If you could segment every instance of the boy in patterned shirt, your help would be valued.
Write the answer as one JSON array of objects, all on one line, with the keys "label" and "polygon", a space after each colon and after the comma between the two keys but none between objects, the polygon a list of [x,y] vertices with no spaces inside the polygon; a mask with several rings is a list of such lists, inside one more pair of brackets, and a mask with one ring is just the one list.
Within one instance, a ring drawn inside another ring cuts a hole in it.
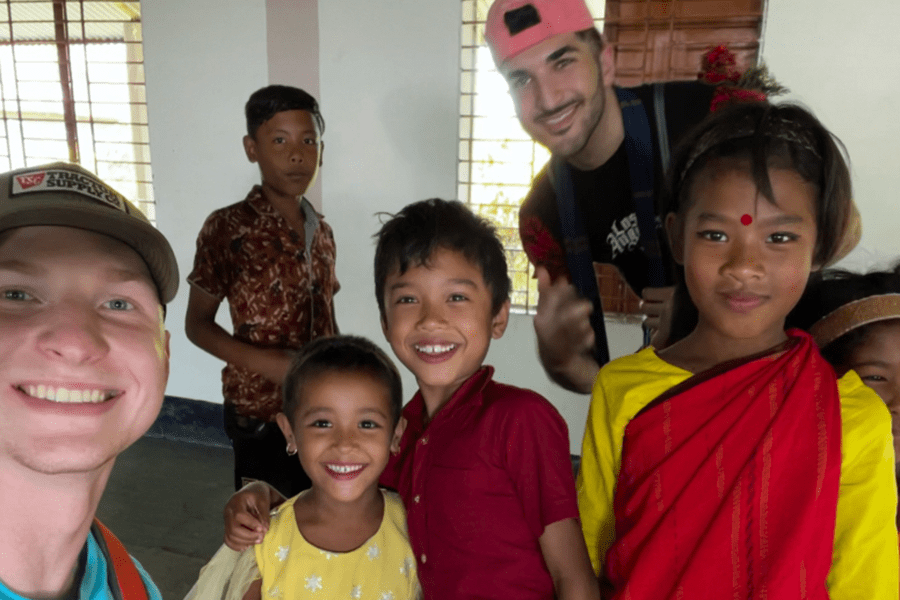
[{"label": "boy in patterned shirt", "polygon": [[[340,289],[335,273],[335,245],[331,229],[303,196],[315,180],[322,158],[324,122],[316,100],[302,89],[272,84],[253,93],[245,106],[248,134],[242,139],[248,160],[259,165],[262,181],[244,200],[211,213],[199,234],[193,270],[187,278],[191,285],[186,318],[186,334],[193,343],[227,363],[222,374],[226,431],[231,439],[235,454],[235,489],[249,480],[264,480],[289,497],[310,486],[297,460],[285,454],[286,441],[274,420],[281,407],[281,386],[294,352],[316,338],[337,333],[332,296]],[[233,328],[231,334],[214,321],[218,309],[224,299],[228,300]]]}]

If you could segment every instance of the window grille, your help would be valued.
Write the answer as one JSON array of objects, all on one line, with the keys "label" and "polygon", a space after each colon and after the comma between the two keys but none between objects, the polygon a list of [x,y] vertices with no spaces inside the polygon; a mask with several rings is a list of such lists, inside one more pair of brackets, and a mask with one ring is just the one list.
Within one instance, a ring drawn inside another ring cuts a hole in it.
[{"label": "window grille", "polygon": [[[484,22],[492,0],[462,0],[462,6],[458,196],[478,213],[494,221],[506,249],[511,279],[513,283],[512,302],[515,311],[533,311],[537,302],[537,287],[518,235],[518,209],[533,179],[550,157],[547,150],[532,141],[519,125],[505,81],[497,72],[483,38]],[[617,85],[632,86],[652,80],[696,79],[702,54],[712,46],[724,43],[737,55],[738,64],[746,67],[756,64],[764,0],[601,0],[587,0],[593,15],[604,14],[594,21],[616,51]],[[612,266],[599,267],[600,292],[607,315],[636,313],[638,300]]]},{"label": "window grille", "polygon": [[62,160],[78,163],[95,173],[139,206],[151,220],[155,220],[147,120],[139,2],[118,2],[110,0],[0,0],[0,97],[2,116],[0,127],[0,171]]}]

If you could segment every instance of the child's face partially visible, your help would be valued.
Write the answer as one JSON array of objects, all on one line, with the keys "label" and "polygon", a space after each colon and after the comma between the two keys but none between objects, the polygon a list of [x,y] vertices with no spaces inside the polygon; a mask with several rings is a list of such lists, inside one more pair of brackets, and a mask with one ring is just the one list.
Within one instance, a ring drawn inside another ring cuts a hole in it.
[{"label": "child's face partially visible", "polygon": [[[785,340],[784,319],[802,295],[811,270],[816,238],[814,203],[815,188],[790,170],[770,169],[769,174],[776,205],[770,202],[758,192],[748,169],[730,163],[712,162],[700,173],[692,187],[691,204],[682,222],[670,218],[667,223],[677,259],[684,265],[687,286],[691,297],[699,312],[698,332],[728,344],[740,342],[740,351],[750,353],[762,351]],[[680,232],[672,229],[683,223]]]},{"label": "child's face partially visible", "polygon": [[900,320],[894,320],[870,325],[864,341],[851,354],[846,367],[856,371],[865,384],[874,390],[886,404],[891,413],[895,455],[900,461]]},{"label": "child's face partially visible", "polygon": [[245,151],[249,160],[258,164],[261,172],[263,187],[270,196],[296,198],[304,194],[314,181],[322,161],[321,154],[322,146],[316,124],[311,114],[304,110],[290,110],[277,113],[259,127],[254,137],[244,136]]},{"label": "child's face partially visible", "polygon": [[507,301],[495,316],[492,309],[492,295],[479,267],[471,263],[460,252],[438,248],[426,265],[413,266],[401,275],[397,269],[389,275],[385,283],[385,314],[382,324],[384,333],[397,357],[415,376],[431,415],[482,365],[492,339],[502,336],[508,319],[509,305]]},{"label": "child's face partially visible", "polygon": [[312,481],[314,490],[334,502],[348,503],[367,498],[377,492],[378,480],[387,463],[392,446],[396,448],[402,429],[392,423],[390,392],[381,380],[364,372],[348,372],[326,371],[303,384],[292,427],[282,412],[276,418],[289,444],[296,444],[302,466]]}]

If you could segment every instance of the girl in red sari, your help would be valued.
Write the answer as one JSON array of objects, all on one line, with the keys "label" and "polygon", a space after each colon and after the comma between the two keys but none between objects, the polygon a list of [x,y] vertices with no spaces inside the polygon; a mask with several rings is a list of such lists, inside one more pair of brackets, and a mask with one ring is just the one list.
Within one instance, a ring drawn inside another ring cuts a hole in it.
[{"label": "girl in red sari", "polygon": [[598,375],[587,424],[579,483],[579,504],[588,551],[610,597],[636,600],[669,598],[866,599],[898,598],[900,564],[894,515],[896,508],[890,417],[882,401],[851,371],[839,380],[806,333],[785,329],[785,318],[799,300],[812,271],[833,261],[853,227],[850,176],[840,148],[829,132],[810,113],[796,106],[752,102],[716,112],[682,143],[673,158],[665,225],[674,256],[681,268],[674,326],[688,333],[663,351],[649,348],[607,364]]}]

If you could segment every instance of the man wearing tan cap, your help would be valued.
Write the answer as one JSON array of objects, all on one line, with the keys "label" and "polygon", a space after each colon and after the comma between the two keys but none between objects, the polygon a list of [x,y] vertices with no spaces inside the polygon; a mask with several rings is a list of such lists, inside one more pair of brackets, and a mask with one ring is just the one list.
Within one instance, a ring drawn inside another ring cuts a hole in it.
[{"label": "man wearing tan cap", "polygon": [[165,304],[173,299],[179,282],[177,264],[169,243],[132,204],[91,173],[76,165],[59,163],[0,174],[0,357],[0,532],[0,599],[74,598],[78,599],[161,598],[150,578],[94,516],[117,455],[145,433],[160,411],[169,369],[169,336],[163,321]]},{"label": "man wearing tan cap", "polygon": [[667,147],[707,114],[716,88],[699,82],[673,82],[628,89],[613,87],[615,71],[612,49],[604,43],[583,0],[496,0],[488,12],[485,36],[499,71],[507,79],[519,120],[532,138],[552,151],[552,159],[534,181],[520,211],[520,231],[525,251],[536,268],[540,297],[535,323],[540,358],[549,376],[564,388],[583,393],[589,392],[600,365],[609,360],[602,312],[593,263],[614,264],[634,291],[643,295],[642,309],[649,327],[657,328],[673,282],[668,252],[656,220],[654,200],[662,186]]}]

